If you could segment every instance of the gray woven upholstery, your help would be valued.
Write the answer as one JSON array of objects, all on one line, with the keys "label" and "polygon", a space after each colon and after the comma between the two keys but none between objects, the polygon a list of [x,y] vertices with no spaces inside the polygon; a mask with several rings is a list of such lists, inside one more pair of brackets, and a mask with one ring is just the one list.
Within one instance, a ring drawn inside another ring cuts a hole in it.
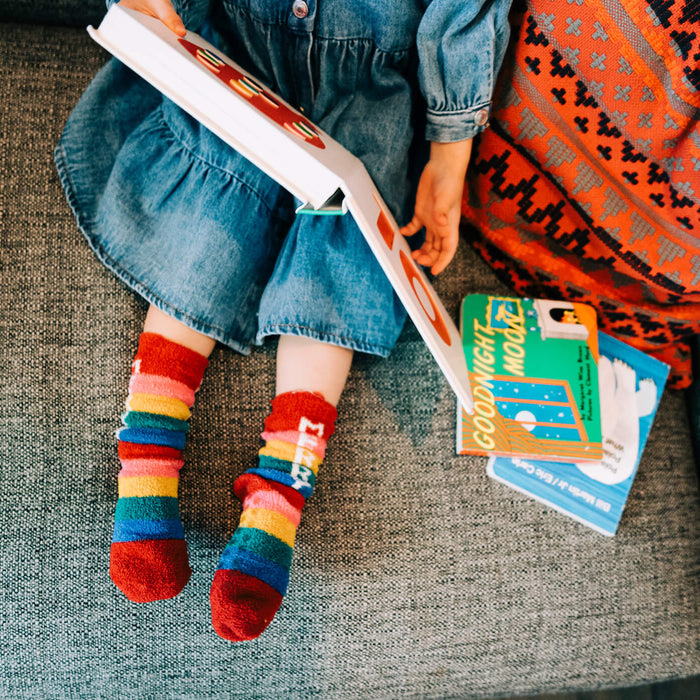
[{"label": "gray woven upholstery", "polygon": [[[114,437],[145,307],[96,261],[79,234],[60,189],[50,155],[66,116],[105,57],[79,29],[23,25],[0,39],[0,80],[5,101],[0,112],[0,654],[0,698],[302,698],[464,698],[629,685],[700,673],[698,486],[682,395],[666,393],[617,537],[608,540],[486,478],[483,458],[454,456],[455,399],[411,324],[388,361],[357,357],[317,489],[302,518],[289,593],[276,619],[261,639],[236,647],[216,637],[210,623],[208,591],[220,553],[236,525],[240,510],[231,483],[253,460],[273,387],[274,343],[245,358],[217,349],[196,404],[181,486],[181,506],[194,574],[184,592],[174,600],[147,605],[132,604],[112,585],[107,572],[118,467]],[[455,317],[460,297],[467,292],[506,292],[462,242],[457,259],[435,286]]]},{"label": "gray woven upholstery", "polygon": [[84,26],[90,23],[98,23],[104,14],[106,4],[105,0],[0,0],[0,21],[7,22],[43,23],[73,26]]}]

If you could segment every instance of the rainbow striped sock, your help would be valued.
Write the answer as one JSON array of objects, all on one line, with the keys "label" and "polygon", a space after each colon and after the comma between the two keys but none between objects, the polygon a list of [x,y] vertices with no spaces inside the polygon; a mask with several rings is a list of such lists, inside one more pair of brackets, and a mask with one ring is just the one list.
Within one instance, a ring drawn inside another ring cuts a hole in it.
[{"label": "rainbow striped sock", "polygon": [[221,637],[234,641],[250,640],[260,635],[269,624],[279,608],[287,589],[296,532],[304,503],[312,493],[319,467],[323,459],[327,440],[333,432],[337,411],[318,394],[306,392],[290,392],[276,396],[272,403],[272,412],[265,422],[265,447],[260,450],[257,468],[250,469],[236,480],[234,489],[243,506],[240,523],[223,553],[210,592],[213,627]]},{"label": "rainbow striped sock", "polygon": [[125,426],[117,432],[121,470],[118,475],[119,497],[116,508],[113,541],[111,546],[110,575],[115,584],[134,602],[149,602],[173,597],[181,591],[191,575],[177,499],[178,482],[191,408],[208,362],[207,357],[154,333],[141,333],[137,355],[133,363],[125,414],[121,417]]}]

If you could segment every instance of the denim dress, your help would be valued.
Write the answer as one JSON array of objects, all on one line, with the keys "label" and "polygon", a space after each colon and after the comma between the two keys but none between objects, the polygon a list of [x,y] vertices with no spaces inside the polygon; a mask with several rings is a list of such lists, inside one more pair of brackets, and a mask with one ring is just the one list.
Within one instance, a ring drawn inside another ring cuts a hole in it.
[{"label": "denim dress", "polygon": [[[294,215],[297,203],[288,192],[114,58],[95,77],[68,120],[55,154],[61,181],[80,228],[100,260],[147,301],[191,328],[244,353],[268,335],[295,334],[386,357],[395,343],[405,319],[405,311],[351,216]],[[400,224],[409,221],[425,140],[456,141],[472,137],[488,123],[493,85],[507,44],[509,0],[177,0],[173,3],[188,29],[199,32],[361,159]]]}]

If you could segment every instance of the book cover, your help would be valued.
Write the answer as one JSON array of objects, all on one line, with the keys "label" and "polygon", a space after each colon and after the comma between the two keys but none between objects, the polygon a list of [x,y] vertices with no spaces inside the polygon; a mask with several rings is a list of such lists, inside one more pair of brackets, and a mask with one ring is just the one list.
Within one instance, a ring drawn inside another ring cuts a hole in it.
[{"label": "book cover", "polygon": [[463,343],[474,399],[474,414],[458,413],[457,453],[514,456],[557,461],[599,460],[602,455],[597,363],[598,359],[598,336],[595,310],[589,305],[549,300],[505,297],[475,294],[464,298],[461,315]]},{"label": "book cover", "polygon": [[158,20],[114,4],[97,29],[88,28],[91,37],[108,51],[288,190],[301,202],[298,212],[305,215],[344,215],[347,211],[355,220],[401,301],[460,402],[470,411],[473,403],[459,332],[423,271],[412,259],[410,248],[361,161],[301,113],[194,32],[180,38]]},{"label": "book cover", "polygon": [[660,400],[669,370],[667,365],[604,333],[599,333],[600,362],[599,371],[604,455],[600,461],[575,464],[541,462],[529,459],[493,457],[486,466],[489,476],[608,536],[614,535],[617,531]]}]

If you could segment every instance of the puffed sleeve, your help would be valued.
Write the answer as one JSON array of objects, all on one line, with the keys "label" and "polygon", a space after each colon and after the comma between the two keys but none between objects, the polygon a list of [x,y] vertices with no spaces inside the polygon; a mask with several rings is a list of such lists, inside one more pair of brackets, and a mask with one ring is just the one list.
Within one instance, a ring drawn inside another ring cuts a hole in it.
[{"label": "puffed sleeve", "polygon": [[497,74],[503,60],[509,37],[508,14],[512,0],[425,0],[426,8],[418,30],[417,39],[420,87],[427,104],[426,139],[430,141],[450,142],[471,138],[486,127],[490,117],[492,96]]},{"label": "puffed sleeve", "polygon": [[[171,0],[171,3],[188,30],[199,31],[204,23],[208,15],[210,0]],[[108,10],[120,0],[106,0],[106,5]]]}]

